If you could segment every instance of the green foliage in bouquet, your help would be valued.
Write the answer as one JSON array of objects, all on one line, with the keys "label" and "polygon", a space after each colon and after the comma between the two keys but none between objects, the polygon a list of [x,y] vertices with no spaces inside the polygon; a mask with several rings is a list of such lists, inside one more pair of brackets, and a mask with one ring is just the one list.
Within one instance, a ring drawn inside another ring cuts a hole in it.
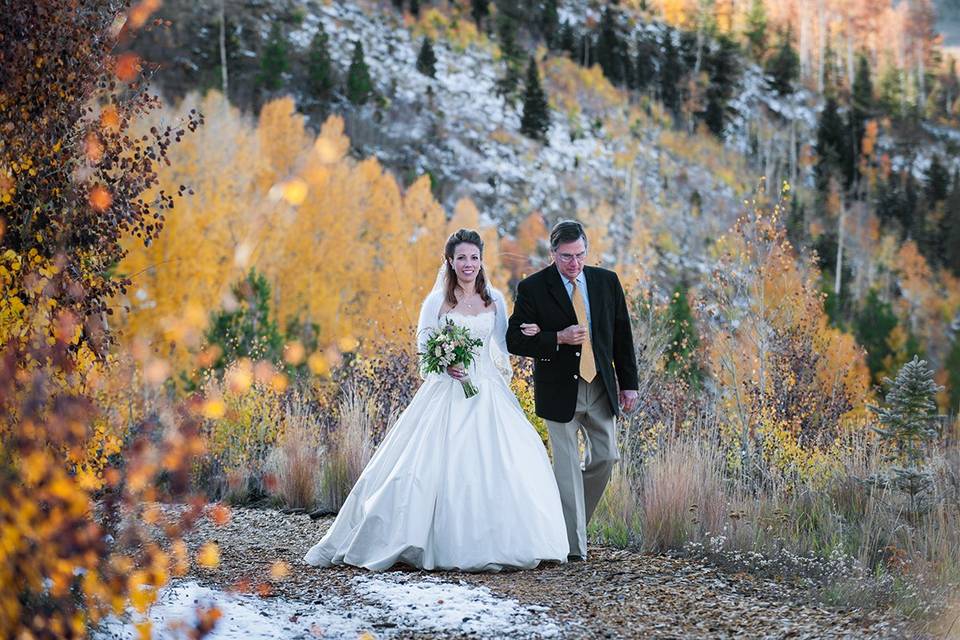
[{"label": "green foliage in bouquet", "polygon": [[[430,336],[426,343],[424,352],[418,354],[421,360],[421,370],[424,374],[437,373],[444,373],[450,366],[459,366],[466,369],[473,363],[476,355],[476,349],[482,346],[482,340],[472,337],[467,329],[456,324],[448,318],[445,324],[437,331]],[[478,393],[476,387],[467,379],[462,379],[461,383],[468,398]]]}]

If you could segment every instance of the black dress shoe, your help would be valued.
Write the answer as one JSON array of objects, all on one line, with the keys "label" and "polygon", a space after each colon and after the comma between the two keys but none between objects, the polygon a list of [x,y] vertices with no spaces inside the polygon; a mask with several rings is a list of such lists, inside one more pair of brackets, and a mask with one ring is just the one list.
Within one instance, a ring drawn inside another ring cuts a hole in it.
[{"label": "black dress shoe", "polygon": [[569,554],[567,558],[568,563],[569,562],[580,562],[585,561],[585,557],[580,555],[574,554]]}]

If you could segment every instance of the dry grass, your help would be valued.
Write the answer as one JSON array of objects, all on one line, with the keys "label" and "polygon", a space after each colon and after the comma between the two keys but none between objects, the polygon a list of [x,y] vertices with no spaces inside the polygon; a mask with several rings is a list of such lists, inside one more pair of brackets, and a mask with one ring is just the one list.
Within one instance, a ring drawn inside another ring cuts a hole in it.
[{"label": "dry grass", "polygon": [[638,483],[640,511],[642,515],[642,545],[646,550],[657,551],[682,548],[687,542],[701,540],[720,531],[729,499],[722,484],[723,462],[721,450],[711,440],[687,435],[682,435],[669,438],[645,463]]},{"label": "dry grass", "polygon": [[[677,434],[663,433],[651,449],[625,442],[624,449],[635,454],[621,463],[591,524],[591,532],[610,544],[634,545],[653,552],[674,551],[702,554],[725,566],[772,575],[793,575],[810,581],[828,604],[869,608],[894,607],[922,627],[955,600],[960,579],[960,446],[947,442],[927,461],[936,481],[921,513],[910,511],[907,497],[893,489],[872,487],[865,479],[885,468],[883,453],[866,428],[844,434],[837,468],[825,482],[766,482],[756,486],[750,475],[732,472],[727,464],[729,453],[709,416]],[[776,479],[776,473],[762,473],[762,477]]]},{"label": "dry grass", "polygon": [[284,425],[279,444],[272,452],[267,464],[274,477],[273,493],[282,500],[285,505],[291,508],[313,509],[317,502],[318,487],[323,461],[323,449],[320,442],[321,426],[302,395],[295,394],[286,408]]},{"label": "dry grass", "polygon": [[324,457],[320,483],[320,490],[323,504],[331,510],[338,511],[372,455],[374,448],[372,436],[378,413],[373,392],[366,386],[348,382],[338,408],[338,423],[334,431],[330,434]]}]

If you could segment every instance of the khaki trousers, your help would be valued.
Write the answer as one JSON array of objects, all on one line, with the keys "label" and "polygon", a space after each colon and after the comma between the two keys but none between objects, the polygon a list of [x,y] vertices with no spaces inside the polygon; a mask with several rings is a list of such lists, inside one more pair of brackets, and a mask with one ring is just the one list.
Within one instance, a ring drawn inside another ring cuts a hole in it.
[{"label": "khaki trousers", "polygon": [[[619,459],[616,442],[615,419],[603,384],[599,375],[590,383],[579,380],[577,402],[573,420],[565,423],[546,420],[553,454],[553,467],[560,494],[570,548],[569,554],[586,558],[586,526],[592,516],[609,480],[614,462]],[[578,430],[584,433],[586,444],[585,464],[581,467],[578,439]]]}]

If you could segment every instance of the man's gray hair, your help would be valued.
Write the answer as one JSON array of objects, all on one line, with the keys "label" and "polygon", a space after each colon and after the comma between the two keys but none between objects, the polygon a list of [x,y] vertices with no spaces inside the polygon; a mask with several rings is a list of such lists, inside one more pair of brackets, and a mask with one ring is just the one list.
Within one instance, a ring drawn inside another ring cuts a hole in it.
[{"label": "man's gray hair", "polygon": [[551,249],[555,251],[559,245],[574,242],[582,238],[586,247],[588,241],[582,224],[575,220],[562,220],[555,225],[550,234],[550,241]]}]

